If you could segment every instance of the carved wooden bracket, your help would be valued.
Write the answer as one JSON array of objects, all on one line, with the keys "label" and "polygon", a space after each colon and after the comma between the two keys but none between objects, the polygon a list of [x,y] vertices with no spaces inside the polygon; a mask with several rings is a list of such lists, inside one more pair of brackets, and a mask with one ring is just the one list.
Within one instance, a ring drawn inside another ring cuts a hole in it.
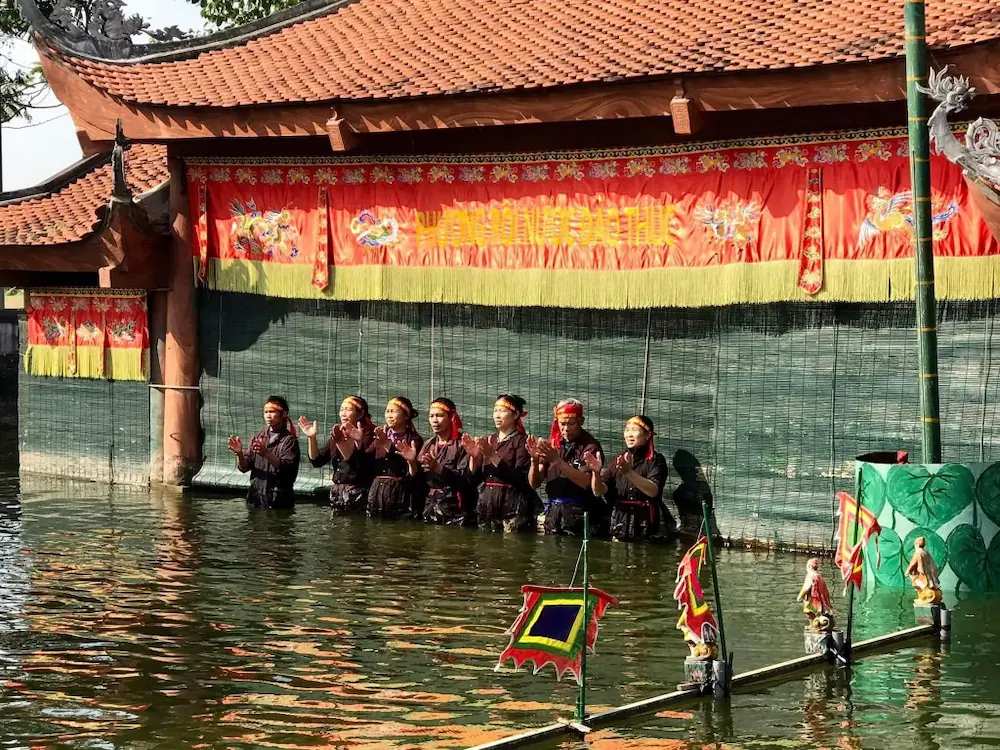
[{"label": "carved wooden bracket", "polygon": [[326,124],[326,128],[333,152],[346,152],[351,150],[356,146],[357,142],[356,134],[345,124],[345,119],[337,115],[336,110]]},{"label": "carved wooden bracket", "polygon": [[704,113],[697,102],[687,96],[681,79],[675,80],[676,90],[674,95],[670,102],[670,110],[675,133],[679,135],[692,135],[699,131],[704,121]]}]

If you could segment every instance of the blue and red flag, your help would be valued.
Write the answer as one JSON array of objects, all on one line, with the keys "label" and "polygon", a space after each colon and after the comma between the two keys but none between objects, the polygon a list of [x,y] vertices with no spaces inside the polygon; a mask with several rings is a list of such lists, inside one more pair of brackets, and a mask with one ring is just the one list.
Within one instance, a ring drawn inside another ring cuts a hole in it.
[{"label": "blue and red flag", "polygon": [[580,684],[581,660],[584,644],[590,653],[594,653],[598,632],[599,622],[608,607],[618,605],[618,599],[596,588],[588,588],[589,620],[585,623],[583,588],[560,588],[525,585],[520,589],[524,595],[523,606],[510,629],[511,641],[499,658],[497,669],[508,659],[513,660],[516,669],[531,661],[536,673],[549,664],[554,666],[558,680],[568,671]]}]

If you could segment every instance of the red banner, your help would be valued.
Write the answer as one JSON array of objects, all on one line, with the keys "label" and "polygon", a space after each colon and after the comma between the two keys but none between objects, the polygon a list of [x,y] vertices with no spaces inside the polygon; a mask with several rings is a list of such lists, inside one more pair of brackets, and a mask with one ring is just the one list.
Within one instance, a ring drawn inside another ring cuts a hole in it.
[{"label": "red banner", "polygon": [[28,345],[25,357],[25,370],[33,375],[145,381],[148,374],[149,341],[146,298],[144,292],[89,290],[52,290],[34,289],[27,294],[25,305],[27,313]]},{"label": "red banner", "polygon": [[[490,303],[497,284],[513,286],[504,293],[510,304],[545,304],[545,292],[565,298],[555,287],[568,281],[585,286],[612,283],[611,293],[629,296],[617,303],[597,290],[594,306],[628,307],[632,302],[709,304],[704,291],[676,287],[697,282],[729,286],[729,302],[804,299],[826,292],[826,298],[879,297],[885,271],[866,280],[843,278],[827,289],[830,262],[857,260],[888,261],[913,257],[914,231],[905,138],[885,137],[811,143],[788,143],[677,152],[644,150],[587,154],[545,154],[457,159],[428,158],[384,163],[264,164],[192,163],[187,170],[199,228],[197,253],[201,274],[213,287],[299,297],[420,299]],[[934,253],[940,258],[982,258],[998,255],[998,246],[969,198],[960,170],[942,158],[933,158]],[[648,284],[675,283],[675,289],[642,289]]]}]

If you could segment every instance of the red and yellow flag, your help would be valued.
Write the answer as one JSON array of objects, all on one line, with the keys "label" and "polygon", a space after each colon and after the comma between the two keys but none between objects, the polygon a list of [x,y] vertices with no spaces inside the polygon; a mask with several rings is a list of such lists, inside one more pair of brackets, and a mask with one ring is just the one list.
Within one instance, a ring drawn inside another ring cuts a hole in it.
[{"label": "red and yellow flag", "polygon": [[[837,535],[838,541],[835,557],[835,563],[840,568],[845,584],[844,593],[853,585],[860,591],[862,580],[864,549],[870,539],[874,537],[876,541],[876,552],[878,556],[878,538],[881,528],[875,516],[867,509],[861,506],[859,515],[858,502],[847,493],[842,491],[837,493],[839,522]],[[880,555],[876,561],[876,566],[880,566]],[[855,538],[855,527],[857,527],[857,538]]]},{"label": "red and yellow flag", "polygon": [[699,574],[707,552],[708,539],[702,535],[684,555],[678,567],[677,584],[674,591],[674,599],[678,602],[681,613],[676,626],[683,632],[686,640],[693,640],[698,643],[717,640],[718,627],[704,594],[699,579]]}]

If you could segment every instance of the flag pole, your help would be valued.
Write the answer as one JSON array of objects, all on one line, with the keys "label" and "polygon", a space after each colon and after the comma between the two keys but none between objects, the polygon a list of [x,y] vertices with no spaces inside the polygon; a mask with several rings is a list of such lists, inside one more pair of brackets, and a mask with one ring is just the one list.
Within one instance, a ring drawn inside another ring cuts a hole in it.
[{"label": "flag pole", "polygon": [[583,566],[583,600],[584,604],[583,639],[580,668],[580,677],[579,690],[576,707],[576,720],[580,725],[584,723],[586,711],[587,648],[587,636],[590,622],[588,594],[589,584],[589,552],[588,548],[590,528],[588,511],[584,511],[583,538],[582,546]]},{"label": "flag pole", "polygon": [[[848,664],[852,662],[852,638],[854,614],[855,585],[848,583],[848,616],[845,641],[845,657]],[[858,544],[861,511],[863,506],[862,489],[862,465],[858,463],[856,472],[854,494],[856,506],[855,520],[852,540],[853,544]],[[851,576],[853,576],[853,569],[854,563],[851,559]],[[861,550],[862,557],[865,551]]]},{"label": "flag pole", "polygon": [[712,538],[710,522],[710,516],[707,501],[703,499],[702,504],[704,534],[707,540],[707,548],[712,578],[719,630],[722,661],[728,663],[728,657],[724,626],[722,606],[715,560],[712,544]]}]

